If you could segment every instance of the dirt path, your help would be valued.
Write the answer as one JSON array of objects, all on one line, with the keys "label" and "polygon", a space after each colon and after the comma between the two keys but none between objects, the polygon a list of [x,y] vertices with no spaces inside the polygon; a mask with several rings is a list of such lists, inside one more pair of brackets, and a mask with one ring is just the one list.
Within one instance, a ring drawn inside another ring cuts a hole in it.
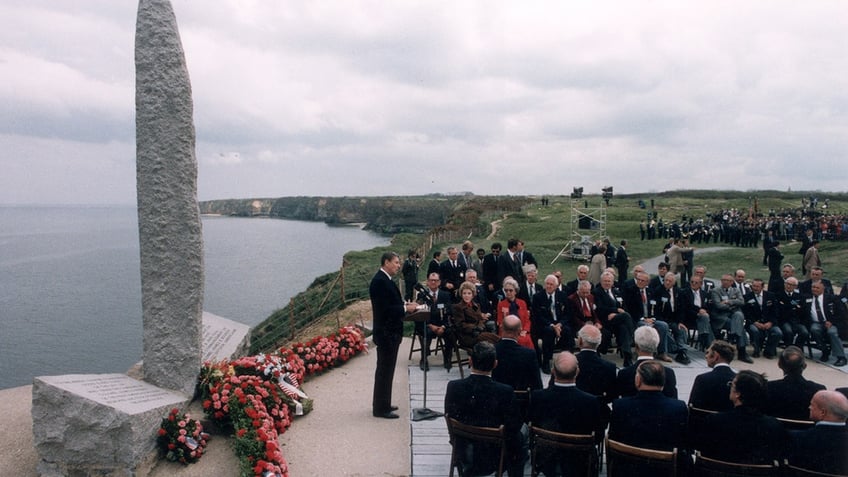
[{"label": "dirt path", "polygon": [[497,234],[498,231],[500,227],[500,223],[507,218],[509,214],[504,214],[502,218],[491,222],[492,231],[486,238],[487,242],[489,240],[493,240]]}]

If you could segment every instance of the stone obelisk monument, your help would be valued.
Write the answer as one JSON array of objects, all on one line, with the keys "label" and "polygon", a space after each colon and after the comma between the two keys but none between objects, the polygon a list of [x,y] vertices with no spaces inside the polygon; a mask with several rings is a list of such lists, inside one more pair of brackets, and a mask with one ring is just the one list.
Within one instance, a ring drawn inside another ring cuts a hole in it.
[{"label": "stone obelisk monument", "polygon": [[204,280],[201,224],[197,199],[197,169],[191,88],[186,63],[172,6],[168,0],[140,0],[138,9],[135,56],[136,73],[137,194],[141,272],[143,327],[143,379],[157,386],[192,394],[201,364],[201,322]]},{"label": "stone obelisk monument", "polygon": [[202,348],[212,357],[218,358],[224,351],[236,352],[247,327],[210,314],[207,324],[207,342],[202,345],[203,266],[201,225],[196,195],[197,170],[191,89],[184,55],[173,10],[168,0],[140,0],[136,32],[137,189],[141,264],[143,331],[143,382],[123,374],[89,374],[35,377],[33,384],[33,439],[40,458],[37,470],[41,477],[89,475],[108,477],[140,477],[148,474],[155,461],[155,436],[159,423],[170,408],[184,406],[192,395],[201,364]]}]

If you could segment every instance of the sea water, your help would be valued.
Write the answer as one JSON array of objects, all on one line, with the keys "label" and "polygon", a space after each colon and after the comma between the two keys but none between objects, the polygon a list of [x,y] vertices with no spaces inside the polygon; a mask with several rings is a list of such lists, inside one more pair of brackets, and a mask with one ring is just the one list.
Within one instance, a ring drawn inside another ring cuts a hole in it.
[{"label": "sea water", "polygon": [[[78,373],[124,372],[142,357],[142,326],[137,213],[135,207],[31,206],[0,206],[0,389],[32,383],[33,376]],[[317,276],[340,269],[343,253],[389,244],[389,238],[353,227],[330,227],[322,223],[263,218],[203,217],[205,276],[204,310],[252,326],[287,304],[290,298],[304,290]]]}]

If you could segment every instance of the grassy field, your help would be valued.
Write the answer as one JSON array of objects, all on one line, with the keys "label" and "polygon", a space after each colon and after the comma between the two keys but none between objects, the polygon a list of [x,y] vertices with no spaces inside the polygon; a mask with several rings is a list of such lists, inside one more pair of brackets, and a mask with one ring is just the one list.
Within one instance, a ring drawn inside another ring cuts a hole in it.
[{"label": "grassy field", "polygon": [[[571,221],[572,201],[567,197],[551,197],[549,206],[543,207],[537,202],[519,212],[510,214],[500,224],[496,237],[490,241],[480,237],[472,237],[476,247],[488,249],[492,242],[497,241],[505,245],[508,238],[517,237],[525,241],[528,250],[532,252],[539,262],[541,275],[561,269],[566,277],[573,277],[575,268],[580,263],[564,258],[556,258],[571,238]],[[629,241],[628,252],[632,265],[660,255],[667,240],[640,240],[639,223],[648,210],[638,208],[638,197],[613,198],[607,209],[607,235],[617,247],[622,238]],[[726,197],[705,197],[672,196],[655,199],[655,211],[666,223],[686,217],[702,218],[709,212],[732,208],[747,210],[752,202],[745,193],[739,192],[734,196],[728,193]],[[746,270],[749,279],[759,277],[768,280],[768,270],[762,266],[762,248],[740,248],[719,243],[694,244],[695,248],[722,247],[722,251],[696,257],[696,264],[708,266],[709,276],[713,277],[742,268]],[[848,242],[825,242],[820,245],[820,252],[827,277],[839,285],[848,278]],[[767,213],[770,208],[778,210],[800,206],[800,196],[795,198],[759,196],[760,210]],[[797,252],[801,244],[791,242],[781,245],[785,263],[791,263],[800,269],[801,257]],[[848,211],[848,201],[841,197],[830,201],[831,211]],[[587,197],[589,210],[600,210],[600,197]],[[577,207],[583,210],[583,200],[577,202]],[[451,244],[441,244],[443,248]]]}]

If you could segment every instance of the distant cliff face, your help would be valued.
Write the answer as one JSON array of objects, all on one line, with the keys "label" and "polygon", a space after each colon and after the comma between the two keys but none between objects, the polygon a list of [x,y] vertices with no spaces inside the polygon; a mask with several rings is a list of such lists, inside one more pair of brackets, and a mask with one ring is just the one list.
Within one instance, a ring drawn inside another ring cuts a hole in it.
[{"label": "distant cliff face", "polygon": [[272,199],[234,199],[205,201],[200,203],[200,213],[242,216],[268,216],[295,220],[320,221],[330,224],[344,224],[365,223],[368,229],[391,234],[402,232],[422,233],[434,227],[445,223],[456,207],[464,202],[465,196],[415,196],[413,197],[288,197]]}]

